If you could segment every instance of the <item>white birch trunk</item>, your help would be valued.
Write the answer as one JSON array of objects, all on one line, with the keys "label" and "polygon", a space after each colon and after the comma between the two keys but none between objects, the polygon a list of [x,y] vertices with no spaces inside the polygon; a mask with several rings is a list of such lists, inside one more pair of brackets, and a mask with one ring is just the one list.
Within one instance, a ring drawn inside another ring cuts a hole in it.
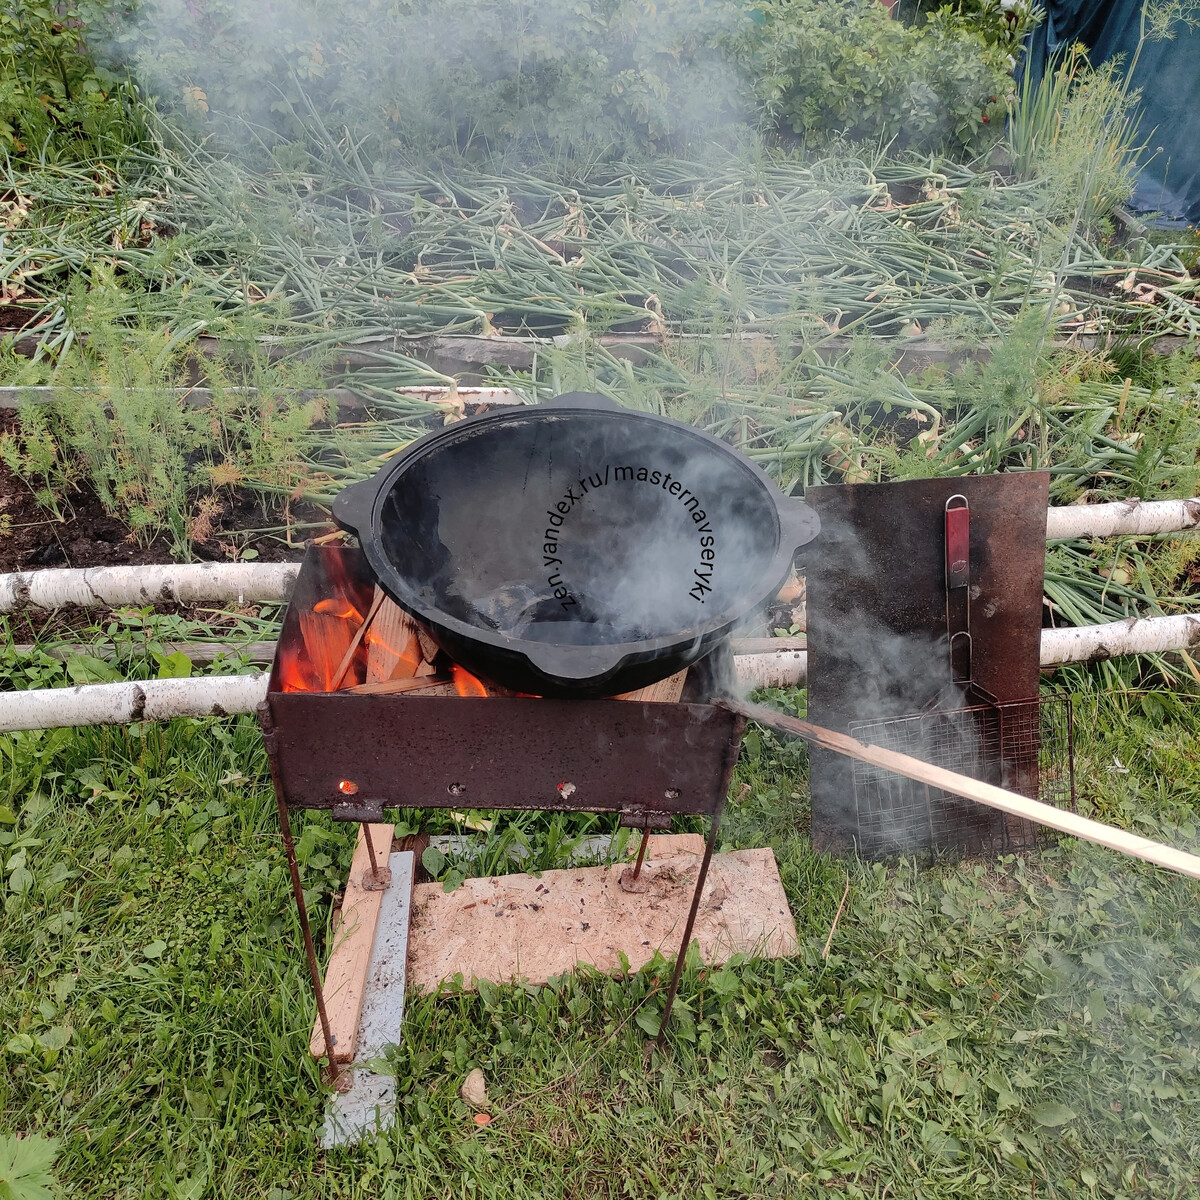
[{"label": "white birch trunk", "polygon": [[[116,724],[137,721],[253,712],[266,693],[267,674],[246,675],[90,685],[0,693],[0,732],[90,724]],[[1043,630],[1040,661],[1043,666],[1097,661],[1121,655],[1177,651],[1200,647],[1200,616],[1187,615],[1151,618],[1064,629]],[[788,648],[779,652],[734,655],[734,669],[738,687],[745,693],[755,688],[803,686],[806,682],[807,651]]]},{"label": "white birch trunk", "polygon": [[[1179,615],[1128,620],[1089,626],[1041,630],[1040,665],[1044,667],[1077,663],[1088,663],[1128,655],[1173,652],[1200,648],[1200,615]],[[807,651],[789,648],[771,653],[736,654],[734,660],[737,680],[742,689],[803,686],[806,682]]]},{"label": "white birch trunk", "polygon": [[1182,500],[1146,501],[1135,499],[1121,502],[1090,505],[1075,505],[1051,507],[1047,513],[1047,540],[1118,536],[1142,536],[1195,529],[1200,523],[1200,497]]},{"label": "white birch trunk", "polygon": [[1042,630],[1040,661],[1042,666],[1094,662],[1125,655],[1158,653],[1193,649],[1200,646],[1200,615],[1177,615],[1128,620],[1091,626]]},{"label": "white birch trunk", "polygon": [[137,606],[164,603],[230,602],[237,603],[279,603],[288,600],[300,567],[298,563],[261,564],[257,563],[204,563],[180,565],[103,567],[84,569],[48,569],[0,575],[0,612],[14,612],[29,609],[51,609],[68,606],[97,607]]},{"label": "white birch trunk", "polygon": [[[219,602],[278,603],[289,598],[299,564],[204,563],[183,565],[104,567],[81,570],[49,569],[0,575],[0,612],[73,606],[110,607],[130,604]],[[1088,537],[1145,536],[1200,528],[1200,497],[1184,500],[1150,501],[1132,500],[1108,504],[1052,507],[1047,512],[1047,540],[1057,540]],[[508,402],[504,389],[485,389],[496,394],[493,403]],[[460,389],[459,396],[466,395],[470,389]]]},{"label": "white birch trunk", "polygon": [[807,674],[807,652],[803,650],[787,650],[779,652],[734,655],[734,668],[737,685],[743,694],[754,689],[766,688],[796,687],[805,685]]},{"label": "white birch trunk", "polygon": [[0,693],[0,732],[82,725],[126,724],[140,721],[187,717],[222,716],[253,712],[266,695],[268,675],[264,674],[221,676],[86,685]]}]

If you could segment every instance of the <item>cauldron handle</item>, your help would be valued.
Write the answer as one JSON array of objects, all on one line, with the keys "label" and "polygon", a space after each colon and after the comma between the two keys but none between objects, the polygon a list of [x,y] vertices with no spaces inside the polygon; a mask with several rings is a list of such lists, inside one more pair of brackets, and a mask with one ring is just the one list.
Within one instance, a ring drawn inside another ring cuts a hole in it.
[{"label": "cauldron handle", "polygon": [[332,513],[334,520],[340,528],[358,537],[361,544],[370,539],[374,502],[378,493],[378,484],[374,478],[343,488],[334,498],[332,504]]},{"label": "cauldron handle", "polygon": [[535,668],[547,676],[563,682],[574,680],[596,680],[616,670],[627,655],[624,647],[599,645],[585,648],[577,646],[560,647],[550,643],[533,643],[527,642],[522,645],[522,651]]},{"label": "cauldron handle", "polygon": [[780,539],[780,550],[790,556],[797,550],[815,539],[821,531],[821,523],[816,511],[802,501],[789,498],[782,498],[778,505],[781,534]]}]

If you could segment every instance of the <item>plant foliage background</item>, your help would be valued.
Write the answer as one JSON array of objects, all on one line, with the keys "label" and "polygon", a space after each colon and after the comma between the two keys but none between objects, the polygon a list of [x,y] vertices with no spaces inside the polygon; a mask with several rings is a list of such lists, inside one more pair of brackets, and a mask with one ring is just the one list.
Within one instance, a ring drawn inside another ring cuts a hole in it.
[{"label": "plant foliage background", "polygon": [[315,125],[351,141],[371,159],[434,149],[476,151],[501,146],[580,154],[618,154],[739,141],[753,128],[815,146],[850,137],[924,148],[976,152],[994,138],[1011,81],[1008,24],[946,9],[917,24],[893,22],[875,0],[665,0],[653,5],[621,0],[362,0],[274,0],[252,5],[233,0],[91,0],[66,6],[5,0],[0,19],[0,54],[8,67],[0,94],[0,137],[11,147],[39,153],[53,127],[93,132],[113,113],[102,101],[128,74],[161,106],[199,131],[220,131],[247,150],[302,142]]}]

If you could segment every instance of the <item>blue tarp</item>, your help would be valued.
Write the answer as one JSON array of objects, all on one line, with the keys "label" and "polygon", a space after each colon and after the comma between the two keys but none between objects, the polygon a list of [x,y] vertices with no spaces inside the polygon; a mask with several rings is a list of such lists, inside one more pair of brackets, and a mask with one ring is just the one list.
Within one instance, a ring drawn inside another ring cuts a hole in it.
[{"label": "blue tarp", "polygon": [[[1132,205],[1139,212],[1157,215],[1159,224],[1200,225],[1200,64],[1200,32],[1178,22],[1171,40],[1145,41],[1131,83],[1141,91],[1139,138],[1147,143]],[[1046,18],[1032,35],[1026,69],[1039,78],[1054,54],[1079,41],[1088,48],[1090,61],[1096,66],[1120,55],[1126,67],[1133,61],[1140,34],[1142,0],[1113,0],[1107,4],[1089,0],[1043,0]]]}]

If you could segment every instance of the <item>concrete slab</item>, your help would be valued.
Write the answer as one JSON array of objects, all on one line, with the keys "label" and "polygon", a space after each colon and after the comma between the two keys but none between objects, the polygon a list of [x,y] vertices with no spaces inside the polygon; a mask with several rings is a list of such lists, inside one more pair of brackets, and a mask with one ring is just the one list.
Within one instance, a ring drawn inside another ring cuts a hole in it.
[{"label": "concrete slab", "polygon": [[368,1065],[400,1040],[404,1008],[414,855],[408,851],[390,854],[391,884],[383,893],[368,969],[358,1031],[352,1087],[348,1093],[334,1093],[328,1098],[320,1143],[325,1149],[352,1144],[391,1127],[395,1120],[396,1093],[394,1077],[372,1071]]}]

